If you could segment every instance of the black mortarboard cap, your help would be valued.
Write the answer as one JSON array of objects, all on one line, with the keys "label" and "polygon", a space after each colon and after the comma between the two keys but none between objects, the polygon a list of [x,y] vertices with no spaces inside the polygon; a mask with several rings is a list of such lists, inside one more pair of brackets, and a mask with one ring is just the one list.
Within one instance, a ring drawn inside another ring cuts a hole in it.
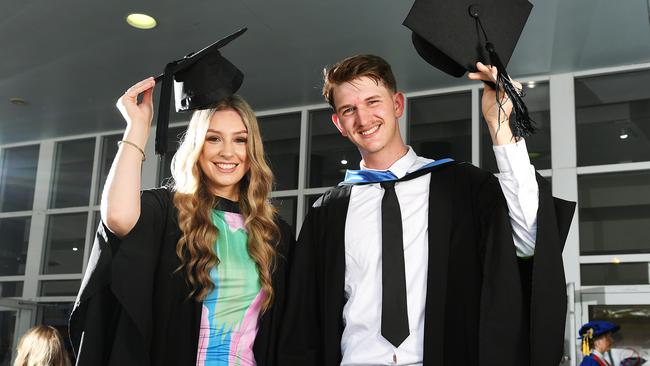
[{"label": "black mortarboard cap", "polygon": [[[428,63],[444,72],[456,77],[462,77],[466,71],[476,72],[475,64],[478,61],[495,66],[498,71],[497,82],[504,90],[513,103],[514,118],[510,118],[514,136],[525,137],[535,131],[520,93],[512,84],[505,68],[509,61],[532,8],[532,4],[525,0],[416,0],[403,24],[412,30],[412,42],[419,55]],[[487,83],[490,87],[495,88],[495,83]]]},{"label": "black mortarboard cap", "polygon": [[167,151],[167,132],[169,121],[169,104],[173,85],[175,97],[175,108],[177,112],[183,112],[210,108],[219,102],[235,93],[240,87],[243,81],[243,73],[221,54],[219,49],[225,46],[245,32],[248,28],[242,28],[236,32],[210,45],[199,51],[188,55],[181,59],[168,63],[165,68],[163,74],[155,78],[156,82],[162,81],[158,118],[157,120],[155,149],[157,154],[162,155]]}]

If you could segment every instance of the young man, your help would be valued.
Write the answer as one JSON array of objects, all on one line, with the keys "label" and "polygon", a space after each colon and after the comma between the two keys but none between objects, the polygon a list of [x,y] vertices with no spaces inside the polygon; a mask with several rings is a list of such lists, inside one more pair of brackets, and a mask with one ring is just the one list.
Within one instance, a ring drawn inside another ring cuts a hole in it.
[{"label": "young man", "polygon": [[[323,94],[335,111],[331,118],[341,133],[357,146],[363,158],[360,171],[348,171],[345,182],[322,196],[307,214],[293,257],[279,355],[279,365],[492,365],[509,366],[558,364],[562,353],[566,299],[561,253],[575,205],[551,198],[549,183],[534,174],[523,140],[515,143],[507,121],[512,106],[503,100],[500,113],[494,90],[486,88],[481,106],[491,134],[500,171],[499,178],[463,162],[435,161],[418,156],[402,140],[397,123],[404,111],[404,96],[398,90],[389,64],[378,56],[362,55],[344,59],[326,72]],[[494,81],[494,70],[480,63],[470,79]]]}]

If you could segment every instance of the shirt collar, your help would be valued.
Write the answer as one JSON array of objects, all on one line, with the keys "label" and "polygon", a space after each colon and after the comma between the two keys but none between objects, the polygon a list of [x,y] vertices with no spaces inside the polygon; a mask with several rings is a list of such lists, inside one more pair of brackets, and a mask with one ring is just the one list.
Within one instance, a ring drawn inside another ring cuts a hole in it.
[{"label": "shirt collar", "polygon": [[[410,167],[415,163],[417,159],[417,155],[414,151],[411,146],[407,146],[408,148],[407,153],[390,166],[387,170],[393,173],[398,179],[403,177],[407,174]],[[366,167],[363,160],[360,163],[360,169],[365,170],[375,170]]]}]

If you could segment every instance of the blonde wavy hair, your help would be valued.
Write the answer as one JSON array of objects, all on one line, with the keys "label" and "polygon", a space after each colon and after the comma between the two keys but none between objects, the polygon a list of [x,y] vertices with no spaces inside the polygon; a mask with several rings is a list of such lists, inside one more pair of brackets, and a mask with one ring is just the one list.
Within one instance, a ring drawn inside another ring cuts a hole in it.
[{"label": "blonde wavy hair", "polygon": [[58,331],[53,326],[39,325],[32,328],[20,339],[17,350],[17,356],[13,366],[69,366],[71,365],[66,352],[62,338]]},{"label": "blonde wavy hair", "polygon": [[209,192],[204,175],[198,163],[210,121],[216,111],[231,109],[239,114],[248,132],[246,148],[250,168],[239,183],[240,198],[239,205],[245,221],[245,227],[248,233],[248,253],[256,264],[262,290],[266,296],[262,309],[267,310],[274,299],[271,276],[275,266],[276,253],[275,244],[279,237],[279,230],[274,220],[276,209],[269,203],[269,195],[272,190],[273,174],[266,161],[260,132],[256,117],[250,106],[240,96],[234,95],[210,109],[195,111],[186,132],[177,151],[172,160],[171,169],[173,179],[174,203],[178,210],[178,220],[182,235],[176,246],[176,252],[181,262],[180,270],[184,270],[191,289],[190,297],[201,300],[215,287],[209,275],[210,270],[219,264],[214,244],[219,234],[211,219],[211,210],[218,198]]}]

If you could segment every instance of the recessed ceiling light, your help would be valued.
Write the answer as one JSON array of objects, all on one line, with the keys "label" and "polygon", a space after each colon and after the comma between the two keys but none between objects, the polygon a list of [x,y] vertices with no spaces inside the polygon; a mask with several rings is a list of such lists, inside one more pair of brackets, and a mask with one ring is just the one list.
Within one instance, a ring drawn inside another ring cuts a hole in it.
[{"label": "recessed ceiling light", "polygon": [[148,15],[140,13],[131,13],[126,18],[127,23],[132,26],[139,29],[150,29],[155,28],[157,24],[156,20],[152,17]]},{"label": "recessed ceiling light", "polygon": [[18,106],[25,106],[29,104],[29,102],[23,98],[17,97],[13,97],[9,98],[10,103],[11,103]]},{"label": "recessed ceiling light", "polygon": [[618,257],[614,257],[611,262],[614,264],[620,264],[621,262],[621,261]]},{"label": "recessed ceiling light", "polygon": [[536,82],[534,81],[528,81],[527,83],[527,87],[530,88],[534,88],[536,86]]},{"label": "recessed ceiling light", "polygon": [[347,165],[348,163],[349,162],[345,159],[343,159],[339,162],[343,165]]},{"label": "recessed ceiling light", "polygon": [[74,251],[78,251],[78,248],[77,247],[73,247],[72,250]]},{"label": "recessed ceiling light", "polygon": [[622,140],[624,140],[628,138],[629,136],[627,129],[623,128],[620,131],[619,138]]}]

